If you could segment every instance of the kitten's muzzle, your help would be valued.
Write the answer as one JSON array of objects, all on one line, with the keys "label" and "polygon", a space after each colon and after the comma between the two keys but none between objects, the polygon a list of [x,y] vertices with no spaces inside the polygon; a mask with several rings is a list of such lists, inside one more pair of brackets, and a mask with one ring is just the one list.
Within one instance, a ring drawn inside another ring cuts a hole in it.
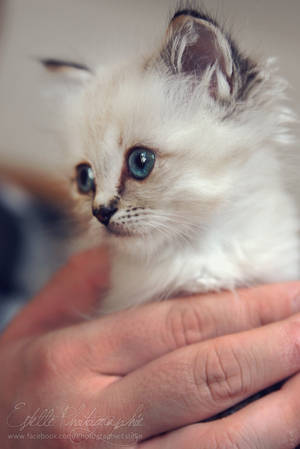
[{"label": "kitten's muzzle", "polygon": [[98,208],[93,208],[93,214],[100,222],[106,226],[108,225],[110,220],[113,215],[118,209],[114,207],[109,207],[101,206]]}]

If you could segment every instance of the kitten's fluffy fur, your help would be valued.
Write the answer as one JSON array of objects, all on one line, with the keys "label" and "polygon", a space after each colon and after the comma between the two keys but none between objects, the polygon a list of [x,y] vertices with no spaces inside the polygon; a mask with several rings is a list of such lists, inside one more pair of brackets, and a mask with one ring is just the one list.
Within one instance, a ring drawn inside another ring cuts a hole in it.
[{"label": "kitten's fluffy fur", "polygon": [[[279,79],[271,61],[262,66],[240,55],[236,47],[215,21],[198,10],[178,11],[170,24],[161,48],[144,58],[120,67],[102,69],[89,77],[78,94],[70,101],[67,120],[68,140],[73,158],[72,169],[81,162],[91,163],[95,176],[97,189],[94,195],[81,195],[74,189],[77,205],[88,224],[86,236],[94,246],[105,240],[112,250],[111,290],[101,303],[101,311],[111,311],[170,296],[296,279],[299,274],[298,220],[295,207],[283,184],[279,153],[289,141],[287,126],[293,117],[284,105],[285,84]],[[126,156],[129,149],[139,144],[156,151],[156,163],[149,177],[142,181],[135,180],[126,174]],[[111,219],[107,231],[92,214],[92,206],[108,205],[113,199],[118,209]]]}]

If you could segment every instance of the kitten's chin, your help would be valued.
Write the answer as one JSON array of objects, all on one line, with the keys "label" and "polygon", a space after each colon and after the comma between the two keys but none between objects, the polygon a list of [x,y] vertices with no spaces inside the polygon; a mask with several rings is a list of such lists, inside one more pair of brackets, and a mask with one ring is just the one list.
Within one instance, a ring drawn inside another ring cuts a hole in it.
[{"label": "kitten's chin", "polygon": [[145,264],[146,258],[149,262],[152,258],[156,259],[163,254],[168,247],[168,243],[162,235],[153,233],[138,232],[138,229],[134,229],[130,230],[124,227],[118,226],[116,228],[109,225],[106,229],[106,244],[111,248],[114,253],[140,261]]},{"label": "kitten's chin", "polygon": [[120,227],[114,228],[111,226],[106,227],[106,242],[113,251],[115,253],[136,258],[137,254],[141,255],[142,253],[144,256],[144,247],[141,236],[137,233],[131,232],[126,229]]},{"label": "kitten's chin", "polygon": [[122,226],[114,224],[115,223],[110,223],[106,228],[106,230],[109,236],[117,238],[129,238],[138,237],[138,235],[136,232],[128,230],[128,229]]},{"label": "kitten's chin", "polygon": [[152,239],[148,240],[148,236],[143,233],[138,232],[138,230],[133,228],[129,229],[125,226],[117,225],[111,222],[106,228],[106,241],[113,251],[123,255],[144,260],[145,256],[151,256],[155,246]]}]

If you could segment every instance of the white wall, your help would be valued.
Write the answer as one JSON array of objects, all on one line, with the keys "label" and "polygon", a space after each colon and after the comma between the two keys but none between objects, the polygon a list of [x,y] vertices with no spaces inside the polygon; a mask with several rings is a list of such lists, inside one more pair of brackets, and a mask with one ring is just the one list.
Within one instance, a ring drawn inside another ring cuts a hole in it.
[{"label": "white wall", "polygon": [[[170,7],[173,11],[178,0],[9,0],[5,18],[5,30],[0,50],[0,165],[4,163],[23,169],[27,167],[42,167],[48,171],[53,170],[53,161],[60,157],[61,149],[48,122],[49,111],[46,98],[41,95],[43,84],[42,70],[36,60],[37,57],[53,56],[82,61],[90,65],[105,64],[113,58],[132,54],[157,41],[162,34],[168,20]],[[300,0],[205,0],[204,5],[226,21],[239,41],[241,47],[252,50],[253,55],[277,56],[280,62],[281,72],[289,81],[291,85],[290,94],[293,106],[300,116],[300,89],[299,85],[300,73],[299,54],[300,32],[299,22],[300,16]]]}]

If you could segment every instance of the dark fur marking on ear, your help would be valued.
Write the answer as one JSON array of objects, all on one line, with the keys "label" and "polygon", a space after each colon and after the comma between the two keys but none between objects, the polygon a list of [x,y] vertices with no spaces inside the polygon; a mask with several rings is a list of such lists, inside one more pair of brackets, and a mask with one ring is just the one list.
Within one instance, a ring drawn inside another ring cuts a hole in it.
[{"label": "dark fur marking on ear", "polygon": [[86,65],[70,61],[56,60],[58,59],[51,58],[47,58],[43,59],[43,57],[40,61],[47,69],[55,71],[58,70],[66,68],[71,68],[79,70],[88,71],[86,72],[92,73],[92,70],[87,66]]},{"label": "dark fur marking on ear", "polygon": [[251,58],[245,57],[239,50],[229,33],[225,31],[223,27],[212,17],[201,8],[195,8],[193,3],[187,2],[187,5],[177,10],[173,16],[170,22],[181,16],[188,16],[206,21],[219,29],[228,41],[231,51],[234,70],[238,75],[240,83],[239,88],[236,94],[236,100],[242,101],[246,99],[253,86],[261,82],[257,65]]},{"label": "dark fur marking on ear", "polygon": [[171,20],[171,22],[178,17],[182,16],[189,16],[203,20],[208,22],[214,25],[219,28],[219,26],[217,22],[211,17],[207,14],[202,11],[198,11],[194,9],[190,9],[188,8],[186,9],[178,10],[174,15]]}]

